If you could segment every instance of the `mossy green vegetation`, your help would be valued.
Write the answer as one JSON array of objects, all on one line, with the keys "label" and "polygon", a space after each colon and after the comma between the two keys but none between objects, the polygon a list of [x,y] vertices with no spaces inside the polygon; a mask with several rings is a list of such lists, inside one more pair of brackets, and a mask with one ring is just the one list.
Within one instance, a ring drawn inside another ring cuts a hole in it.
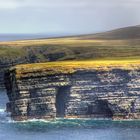
[{"label": "mossy green vegetation", "polygon": [[140,60],[140,26],[133,26],[135,27],[131,27],[123,28],[107,32],[90,35],[85,35],[70,37],[69,37],[46,39],[27,40],[8,42],[0,42],[0,62],[4,62],[6,59],[11,65],[11,63],[15,64],[24,63],[30,63],[56,61],[67,61],[74,60],[72,61],[93,60]]},{"label": "mossy green vegetation", "polygon": [[0,60],[2,58],[6,58],[13,59],[17,57],[21,57],[25,55],[26,55],[26,53],[24,49],[22,48],[14,47],[4,46],[0,46]]},{"label": "mossy green vegetation", "polygon": [[58,38],[56,39],[32,40],[22,41],[18,41],[6,43],[0,43],[0,59],[3,57],[9,58],[14,58],[19,56],[24,57],[33,57],[37,60],[35,62],[57,61],[70,60],[119,60],[124,59],[122,60],[135,59],[140,59],[140,41],[139,39],[125,40],[81,40],[77,38]]}]

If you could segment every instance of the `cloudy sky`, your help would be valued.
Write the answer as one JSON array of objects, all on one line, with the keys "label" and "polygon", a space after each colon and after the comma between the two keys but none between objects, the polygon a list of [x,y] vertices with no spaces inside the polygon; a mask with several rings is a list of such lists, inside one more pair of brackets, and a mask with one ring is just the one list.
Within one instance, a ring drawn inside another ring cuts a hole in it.
[{"label": "cloudy sky", "polygon": [[92,33],[109,30],[115,28],[136,25],[140,24],[140,15],[139,17],[140,9],[140,0],[0,0],[0,33],[32,33],[65,34],[77,34]]}]

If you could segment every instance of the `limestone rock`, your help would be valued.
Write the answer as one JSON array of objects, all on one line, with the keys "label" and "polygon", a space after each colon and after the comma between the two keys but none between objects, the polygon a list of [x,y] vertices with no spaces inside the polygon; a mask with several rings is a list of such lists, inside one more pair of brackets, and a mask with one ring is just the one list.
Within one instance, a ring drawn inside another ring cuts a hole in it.
[{"label": "limestone rock", "polygon": [[48,75],[46,71],[45,73],[36,72],[30,73],[26,73],[26,77],[16,78],[16,74],[15,71],[11,71],[7,72],[5,76],[5,80],[7,91],[8,96],[10,101],[7,105],[7,110],[11,112],[11,117],[15,120],[23,120],[32,118],[47,119],[52,119],[57,117],[72,118],[74,117],[79,118],[101,118],[124,119],[140,119],[140,70],[129,70],[117,69],[113,69],[108,71],[104,70],[92,70],[86,71],[82,70],[69,74],[58,74]]}]

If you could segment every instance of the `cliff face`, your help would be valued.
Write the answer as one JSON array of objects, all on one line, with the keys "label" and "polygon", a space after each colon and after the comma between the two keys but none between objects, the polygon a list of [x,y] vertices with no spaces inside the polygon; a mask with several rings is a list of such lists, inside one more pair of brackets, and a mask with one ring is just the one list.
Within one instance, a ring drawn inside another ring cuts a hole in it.
[{"label": "cliff face", "polygon": [[7,92],[9,98],[9,102],[7,105],[7,110],[11,112],[11,117],[15,120],[24,120],[33,118],[46,119],[52,119],[57,117],[74,118],[101,118],[124,119],[140,119],[140,69],[124,69],[117,67],[119,68],[107,69],[77,69],[76,71],[67,73],[52,73],[50,74],[48,70],[44,70],[40,69],[35,70],[33,67],[31,71],[24,71],[21,67],[20,72],[16,69],[13,69],[6,73],[5,77]]}]

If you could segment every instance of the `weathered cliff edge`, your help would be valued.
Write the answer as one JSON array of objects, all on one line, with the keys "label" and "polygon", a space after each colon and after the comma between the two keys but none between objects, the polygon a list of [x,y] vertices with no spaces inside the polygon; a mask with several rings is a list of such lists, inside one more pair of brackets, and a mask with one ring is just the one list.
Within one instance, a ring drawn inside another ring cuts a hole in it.
[{"label": "weathered cliff edge", "polygon": [[140,119],[140,61],[108,61],[100,62],[88,61],[86,62],[57,62],[51,63],[37,64],[19,65],[10,69],[5,75],[5,83],[9,99],[9,103],[7,105],[7,111],[11,111],[11,117],[15,120],[21,121],[34,118],[43,119],[53,119],[57,117],[72,118],[100,118],[123,119]]}]

